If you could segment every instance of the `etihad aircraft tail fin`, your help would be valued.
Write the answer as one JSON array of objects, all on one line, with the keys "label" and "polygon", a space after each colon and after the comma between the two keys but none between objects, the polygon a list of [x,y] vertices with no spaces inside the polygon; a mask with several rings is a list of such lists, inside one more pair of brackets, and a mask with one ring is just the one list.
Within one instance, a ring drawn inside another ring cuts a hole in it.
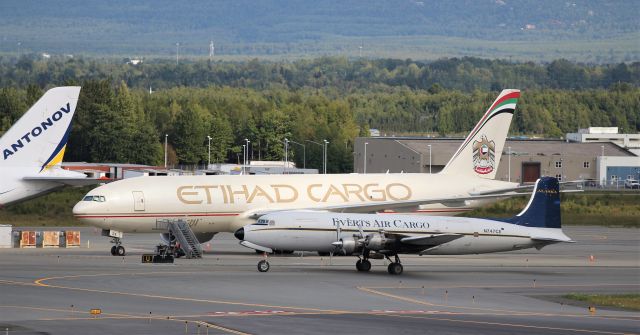
[{"label": "etihad aircraft tail fin", "polygon": [[488,179],[495,179],[496,173],[518,98],[520,95],[520,90],[509,89],[503,90],[446,165],[441,173],[460,175],[472,175]]}]

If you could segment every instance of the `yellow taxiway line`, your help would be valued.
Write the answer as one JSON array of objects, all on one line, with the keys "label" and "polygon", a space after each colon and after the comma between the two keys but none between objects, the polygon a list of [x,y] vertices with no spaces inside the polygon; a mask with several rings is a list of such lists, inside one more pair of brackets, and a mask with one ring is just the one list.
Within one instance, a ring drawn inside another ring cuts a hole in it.
[{"label": "yellow taxiway line", "polygon": [[34,281],[35,285],[42,287],[62,289],[108,294],[140,297],[156,299],[161,299],[179,301],[185,301],[212,304],[232,305],[267,308],[280,309],[288,309],[320,312],[330,314],[348,312],[348,311],[321,309],[307,307],[291,306],[271,305],[232,301],[201,299],[169,296],[146,294],[103,290],[82,288],[54,285],[44,283],[47,281],[62,279],[67,279],[85,277],[114,276],[127,276],[160,274],[165,275],[169,274],[184,275],[186,272],[149,272],[145,273],[123,273],[115,274],[111,273],[107,274],[77,275],[42,278]]},{"label": "yellow taxiway line", "polygon": [[[593,315],[587,315],[563,313],[549,313],[531,312],[503,309],[495,309],[483,307],[459,306],[455,305],[432,303],[426,301],[398,295],[380,291],[380,289],[400,289],[397,287],[378,287],[374,288],[368,287],[357,287],[357,289],[365,292],[411,303],[432,307],[441,307],[449,309],[474,310],[488,311],[494,313],[467,313],[453,312],[450,314],[481,315],[490,315],[499,316],[495,312],[501,313],[506,316],[534,316],[547,317],[552,316],[575,317],[583,317],[605,319],[610,320],[633,321],[640,321],[640,319],[634,318],[628,318],[615,315],[601,315],[597,316]],[[602,286],[628,286],[624,284],[605,284]],[[601,285],[587,285],[591,287]],[[421,289],[422,287],[419,288],[413,287],[413,289]],[[633,284],[634,286],[638,284]]]},{"label": "yellow taxiway line", "polygon": [[29,306],[7,305],[0,305],[0,308],[25,309],[32,310],[65,313],[69,313],[86,314],[86,317],[60,317],[33,319],[39,321],[81,321],[104,320],[115,320],[134,319],[177,322],[189,322],[198,324],[202,326],[223,331],[227,333],[239,335],[250,335],[250,334],[233,329],[217,325],[212,323],[199,320],[194,320],[184,319],[184,317],[176,317],[156,315],[154,316],[134,315],[114,313],[106,313],[102,314],[98,317],[93,317],[89,312],[74,310],[55,308],[35,307]]},{"label": "yellow taxiway line", "polygon": [[[431,286],[417,287],[413,286],[401,287],[356,287],[360,291],[410,303],[432,307],[443,307],[448,309],[477,310],[495,313],[468,313],[441,311],[429,311],[429,315],[405,315],[400,313],[371,311],[363,312],[312,308],[306,307],[272,305],[233,301],[213,300],[157,295],[92,289],[55,285],[46,282],[55,280],[93,277],[166,275],[171,274],[182,275],[186,272],[146,272],[142,273],[114,273],[49,277],[37,279],[32,283],[0,280],[0,284],[17,285],[31,285],[41,287],[128,296],[179,301],[186,301],[211,304],[236,305],[241,306],[296,310],[273,314],[254,314],[222,315],[223,316],[274,316],[319,315],[371,314],[394,317],[430,319],[451,322],[482,324],[499,326],[551,330],[618,335],[622,333],[584,329],[561,328],[520,324],[467,320],[463,320],[441,317],[436,315],[477,315],[542,316],[546,317],[551,316],[581,317],[615,319],[615,316],[609,317],[588,315],[526,312],[511,310],[494,309],[433,303],[421,300],[380,291],[386,289],[431,289],[480,288],[531,288],[531,286],[520,285],[504,286],[473,286],[469,285],[451,286]],[[176,321],[197,323],[232,334],[247,334],[242,332],[203,321],[185,319],[190,318],[216,317],[219,315],[209,315],[154,316],[105,313],[100,319],[110,318],[115,319],[130,319],[135,318],[142,319]],[[623,286],[640,286],[635,284],[563,285],[537,285],[538,288],[545,287],[566,287]],[[0,308],[19,308],[68,313],[69,309],[58,309],[7,305]],[[95,318],[55,318],[46,320],[87,320]],[[635,319],[619,318],[620,320],[631,321],[638,321]],[[74,313],[89,314],[86,312],[78,312]],[[494,312],[504,313],[506,314],[498,314]]]}]

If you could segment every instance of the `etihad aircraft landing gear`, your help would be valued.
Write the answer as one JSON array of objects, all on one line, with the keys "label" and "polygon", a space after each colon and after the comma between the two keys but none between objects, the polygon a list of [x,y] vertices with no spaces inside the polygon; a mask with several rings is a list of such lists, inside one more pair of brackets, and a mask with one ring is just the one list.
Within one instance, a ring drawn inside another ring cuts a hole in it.
[{"label": "etihad aircraft landing gear", "polygon": [[388,256],[387,257],[391,263],[388,266],[388,273],[394,275],[398,275],[402,274],[403,270],[403,267],[397,254],[395,256],[395,262],[391,262]]},{"label": "etihad aircraft landing gear", "polygon": [[126,252],[124,247],[120,245],[116,245],[118,246],[112,246],[111,251],[112,256],[125,256]]},{"label": "etihad aircraft landing gear", "polygon": [[126,252],[124,247],[121,245],[122,243],[120,238],[117,238],[113,237],[111,243],[112,243],[116,244],[111,248],[111,254],[114,256],[125,256]]},{"label": "etihad aircraft landing gear", "polygon": [[115,244],[112,246],[111,251],[112,256],[125,256],[126,252],[124,247],[122,245],[122,241],[123,233],[118,231],[112,230],[103,229],[102,232],[102,236],[107,236],[111,237],[111,243]]}]

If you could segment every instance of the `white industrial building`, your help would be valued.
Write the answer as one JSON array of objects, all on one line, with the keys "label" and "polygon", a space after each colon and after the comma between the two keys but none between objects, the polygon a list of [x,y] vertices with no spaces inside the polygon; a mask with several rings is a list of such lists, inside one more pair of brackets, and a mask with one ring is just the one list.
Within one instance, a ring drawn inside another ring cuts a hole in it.
[{"label": "white industrial building", "polygon": [[12,246],[12,226],[10,225],[6,225],[0,224],[0,248],[11,248]]},{"label": "white industrial building", "polygon": [[570,133],[566,134],[566,139],[572,142],[584,143],[605,142],[613,143],[634,153],[635,155],[640,156],[640,134],[619,134],[619,127],[588,127],[590,128],[579,129],[577,133]]}]

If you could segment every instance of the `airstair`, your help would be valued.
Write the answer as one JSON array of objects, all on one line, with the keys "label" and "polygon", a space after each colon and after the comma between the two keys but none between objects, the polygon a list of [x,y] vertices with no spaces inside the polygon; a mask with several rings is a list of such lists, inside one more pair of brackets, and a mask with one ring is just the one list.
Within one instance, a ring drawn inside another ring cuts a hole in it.
[{"label": "airstair", "polygon": [[169,231],[171,244],[170,247],[182,250],[187,258],[202,258],[203,251],[197,238],[189,225],[185,220],[178,219],[176,220],[160,220],[156,222],[156,228],[164,227]]}]

